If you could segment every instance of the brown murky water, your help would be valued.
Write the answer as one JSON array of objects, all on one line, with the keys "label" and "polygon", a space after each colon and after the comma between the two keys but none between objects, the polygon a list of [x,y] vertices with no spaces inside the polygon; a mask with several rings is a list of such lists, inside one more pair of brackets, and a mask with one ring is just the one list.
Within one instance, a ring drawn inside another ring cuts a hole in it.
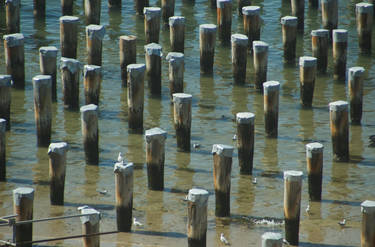
[{"label": "brown murky water", "polygon": [[[211,9],[208,1],[176,1],[176,15],[183,15],[187,18],[185,60],[185,92],[193,95],[192,143],[201,143],[201,148],[188,153],[177,153],[169,97],[166,55],[170,50],[168,29],[162,27],[160,41],[164,49],[162,98],[150,98],[148,88],[145,93],[144,129],[160,126],[169,133],[166,143],[165,192],[156,192],[147,190],[144,138],[140,134],[128,134],[126,92],[121,87],[118,47],[118,36],[126,34],[137,35],[138,62],[144,63],[144,42],[143,19],[135,16],[132,1],[123,1],[122,12],[108,12],[107,2],[102,0],[102,21],[107,31],[103,45],[103,77],[100,108],[100,163],[98,167],[85,165],[80,128],[80,113],[64,111],[61,101],[60,75],[58,75],[58,102],[53,109],[53,141],[67,141],[69,146],[64,206],[50,206],[49,199],[47,148],[36,148],[36,139],[33,109],[32,77],[39,74],[38,47],[49,45],[59,46],[59,32],[60,0],[48,0],[46,22],[35,22],[32,15],[32,0],[23,0],[21,11],[22,24],[21,30],[25,36],[26,82],[26,91],[12,91],[12,129],[7,134],[7,182],[0,182],[0,215],[12,215],[12,190],[21,186],[35,187],[34,218],[76,214],[76,208],[81,205],[90,205],[102,212],[101,231],[116,231],[114,203],[114,183],[113,164],[119,152],[125,153],[127,160],[136,163],[135,177],[134,216],[145,225],[133,228],[133,232],[102,236],[101,246],[187,246],[186,231],[186,205],[182,200],[189,189],[196,185],[212,192],[209,201],[208,246],[220,246],[219,236],[223,231],[233,246],[260,246],[260,236],[267,231],[283,232],[283,225],[254,224],[254,219],[268,218],[283,219],[283,171],[291,169],[306,171],[305,156],[305,144],[317,140],[325,145],[324,157],[323,202],[311,204],[311,212],[308,216],[304,210],[308,203],[307,182],[305,177],[303,186],[300,237],[301,246],[360,246],[360,203],[367,199],[374,200],[375,149],[368,147],[368,136],[375,134],[374,85],[374,55],[359,55],[355,25],[354,1],[343,0],[339,2],[339,27],[349,29],[348,67],[361,66],[366,67],[363,125],[350,127],[350,143],[351,161],[347,163],[336,163],[332,161],[332,149],[330,140],[328,102],[347,99],[346,82],[334,82],[332,78],[331,49],[328,74],[317,78],[315,96],[312,109],[302,109],[299,102],[299,73],[297,65],[284,65],[282,61],[281,27],[279,21],[281,17],[290,14],[290,4],[280,0],[264,1],[254,0],[252,5],[261,5],[263,22],[261,39],[270,44],[268,79],[281,82],[279,132],[279,139],[268,139],[264,136],[263,113],[263,98],[252,86],[252,57],[248,58],[248,84],[244,87],[233,85],[231,73],[230,48],[221,46],[217,40],[213,77],[199,76],[199,58],[198,25],[206,23],[216,23],[216,11]],[[254,175],[259,183],[251,184],[252,177],[239,175],[236,151],[233,160],[230,219],[218,220],[214,218],[214,205],[211,146],[216,143],[236,145],[231,139],[235,131],[234,115],[241,110],[256,113],[255,135]],[[78,218],[69,220],[34,224],[34,240],[80,234],[82,229]],[[311,55],[310,31],[321,27],[321,16],[319,11],[309,9],[306,2],[305,34],[298,37],[297,56]],[[85,39],[82,0],[75,1],[74,14],[80,17],[78,60],[86,64]],[[243,33],[242,20],[235,11],[238,3],[234,3],[232,32]],[[41,244],[41,246],[81,246],[81,239]],[[0,239],[11,239],[11,230],[3,226],[0,230]],[[0,73],[5,73],[4,51],[0,48]],[[4,34],[4,9],[0,9],[0,34]],[[336,223],[345,217],[348,225],[341,227]],[[99,194],[98,190],[109,190],[106,195]],[[160,6],[160,2],[151,1],[151,6]],[[83,87],[81,87],[81,105],[83,105]]]}]

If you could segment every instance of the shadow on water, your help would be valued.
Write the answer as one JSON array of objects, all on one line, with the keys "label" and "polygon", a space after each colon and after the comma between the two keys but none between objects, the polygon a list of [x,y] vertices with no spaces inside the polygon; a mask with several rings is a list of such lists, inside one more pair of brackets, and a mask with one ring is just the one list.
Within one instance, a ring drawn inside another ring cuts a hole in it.
[{"label": "shadow on water", "polygon": [[299,241],[299,246],[309,247],[313,247],[317,246],[322,247],[354,247],[354,245],[334,245],[328,244],[316,243],[300,242]]},{"label": "shadow on water", "polygon": [[77,208],[81,206],[86,205],[92,208],[99,210],[114,210],[116,206],[108,204],[88,203],[81,203],[69,202],[65,201],[64,204],[64,206],[73,207]]},{"label": "shadow on water", "polygon": [[186,238],[187,236],[187,235],[182,233],[176,232],[164,232],[152,231],[139,230],[132,232],[132,233],[136,234],[152,236],[158,236],[172,238]]}]

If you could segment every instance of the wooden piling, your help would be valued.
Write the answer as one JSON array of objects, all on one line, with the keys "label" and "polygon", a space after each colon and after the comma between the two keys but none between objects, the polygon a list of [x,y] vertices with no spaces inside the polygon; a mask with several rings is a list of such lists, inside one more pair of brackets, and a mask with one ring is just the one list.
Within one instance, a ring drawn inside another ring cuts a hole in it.
[{"label": "wooden piling", "polygon": [[283,238],[281,234],[279,233],[271,232],[267,232],[262,235],[262,247],[282,247],[283,245]]},{"label": "wooden piling", "polygon": [[207,221],[207,208],[209,193],[203,189],[194,188],[189,190],[187,198],[188,203],[187,210],[188,219],[187,222],[188,247],[202,247],[206,246]]},{"label": "wooden piling", "polygon": [[330,125],[334,159],[341,161],[349,161],[349,138],[348,115],[348,103],[344,101],[336,101],[329,104],[330,112]]},{"label": "wooden piling", "polygon": [[311,107],[313,99],[315,82],[316,75],[317,59],[314,57],[304,56],[299,58],[299,64],[300,70],[299,75],[300,73],[300,98],[301,104],[305,107]]},{"label": "wooden piling", "polygon": [[184,89],[184,55],[183,53],[175,52],[169,52],[166,58],[169,63],[169,80],[170,98],[172,102],[173,100],[173,94],[176,93],[183,93]]},{"label": "wooden piling", "polygon": [[159,43],[160,23],[161,9],[158,7],[145,7],[144,10],[144,22],[145,36],[145,40],[146,44],[153,43]]},{"label": "wooden piling", "polygon": [[6,138],[5,140],[6,134],[6,125],[7,121],[5,119],[1,118],[0,119],[0,181],[5,181],[6,179]]},{"label": "wooden piling", "polygon": [[327,70],[328,58],[329,35],[329,31],[326,29],[320,29],[316,30],[312,30],[311,32],[312,40],[312,56],[317,58],[317,70],[321,73],[325,74]]},{"label": "wooden piling", "polygon": [[290,61],[294,61],[296,54],[296,44],[297,30],[298,18],[293,16],[286,16],[281,18],[282,30],[283,47],[284,53],[284,60],[288,62]]},{"label": "wooden piling", "polygon": [[230,217],[230,197],[231,181],[231,177],[232,159],[233,147],[231,146],[220,144],[214,144],[212,150],[214,167],[213,170],[214,181],[215,195],[215,216],[220,217]]},{"label": "wooden piling", "polygon": [[[101,216],[100,212],[92,208],[84,207],[86,208],[81,209],[81,214],[90,214],[92,215],[82,216],[80,217],[82,225],[82,234],[85,235],[99,233],[100,229],[100,222]],[[87,237],[83,237],[83,246],[86,247],[100,247],[100,235],[94,235],[96,236]]]},{"label": "wooden piling", "polygon": [[279,90],[280,86],[279,82],[275,81],[268,81],[263,84],[264,90],[264,114],[265,132],[267,136],[267,137],[271,137],[276,138],[278,134],[278,123],[279,101]]},{"label": "wooden piling", "polygon": [[134,168],[133,163],[126,164],[124,161],[121,161],[116,163],[114,167],[115,179],[116,201],[116,212],[117,230],[121,232],[130,232],[133,221],[132,213],[133,205],[133,174]]},{"label": "wooden piling", "polygon": [[7,0],[5,1],[6,9],[6,32],[9,34],[19,33],[20,31],[20,0]]},{"label": "wooden piling", "polygon": [[309,0],[309,6],[314,9],[318,9],[319,5],[319,0]]},{"label": "wooden piling", "polygon": [[363,85],[364,75],[365,69],[362,67],[351,67],[353,68],[349,68],[348,77],[349,96],[350,100],[350,113],[351,123],[354,124],[360,124],[361,122],[362,115],[363,95]]},{"label": "wooden piling", "polygon": [[327,29],[330,33],[330,38],[332,35],[332,31],[337,28],[338,24],[338,0],[321,0],[322,23],[323,29]]},{"label": "wooden piling", "polygon": [[104,37],[105,33],[105,29],[104,26],[100,25],[90,25],[86,26],[86,44],[88,60],[88,64],[93,65],[101,66],[102,64],[102,41]]},{"label": "wooden piling", "polygon": [[50,75],[52,84],[51,88],[52,92],[52,101],[55,102],[57,101],[57,89],[56,76],[57,70],[56,66],[57,58],[57,53],[58,51],[56,47],[52,46],[49,46],[45,47],[41,47],[39,48],[39,52],[40,70],[43,75]]},{"label": "wooden piling", "polygon": [[293,16],[294,16],[298,18],[297,30],[303,33],[304,27],[304,14],[305,0],[291,0],[292,17]]},{"label": "wooden piling", "polygon": [[337,29],[333,30],[333,59],[334,75],[334,79],[337,80],[345,81],[346,75],[346,71],[347,49],[347,44],[348,34],[347,30],[341,29]]},{"label": "wooden piling", "polygon": [[162,191],[164,188],[164,171],[165,149],[165,141],[167,137],[167,132],[159,128],[153,128],[146,131],[145,135],[146,149],[146,161],[147,165],[148,187],[151,190],[158,190]]},{"label": "wooden piling", "polygon": [[135,4],[136,14],[142,16],[143,14],[144,8],[149,6],[149,0],[135,0]]},{"label": "wooden piling", "polygon": [[260,11],[260,7],[258,6],[247,6],[242,8],[244,32],[246,36],[247,34],[249,45],[249,47],[252,51],[253,45],[253,41],[260,40],[261,22]]},{"label": "wooden piling", "polygon": [[78,60],[69,58],[62,57],[60,62],[60,66],[62,78],[62,87],[64,107],[70,109],[79,109],[79,85],[81,69],[81,64]]},{"label": "wooden piling", "polygon": [[268,57],[268,49],[269,45],[266,43],[262,41],[253,41],[253,59],[255,74],[255,85],[256,89],[263,91],[263,83],[267,81],[267,77]]},{"label": "wooden piling", "polygon": [[23,89],[25,86],[25,73],[24,50],[24,38],[23,34],[19,33],[15,33],[3,36],[4,42],[4,47],[5,51],[4,51],[6,67],[7,74],[12,76],[13,86],[16,88]]},{"label": "wooden piling", "polygon": [[232,57],[232,70],[234,82],[237,84],[245,84],[246,80],[246,75],[247,57],[248,43],[248,39],[246,35],[240,34],[234,34],[231,36],[232,50],[231,49]]},{"label": "wooden piling", "polygon": [[243,15],[242,11],[243,7],[250,6],[251,6],[252,2],[251,4],[251,0],[238,0],[237,5],[238,10],[236,11],[238,11],[238,15],[241,16]]},{"label": "wooden piling", "polygon": [[77,56],[77,38],[78,28],[79,18],[74,16],[64,16],[60,17],[60,42],[61,56],[63,57],[72,58],[76,58]]},{"label": "wooden piling", "polygon": [[298,245],[299,241],[299,235],[300,213],[301,199],[302,181],[302,177],[303,173],[300,171],[294,171],[290,170],[284,172],[284,206],[285,228],[285,238],[288,243],[292,245]]},{"label": "wooden piling", "polygon": [[210,74],[213,72],[214,56],[215,51],[216,35],[216,29],[217,29],[216,25],[212,24],[203,24],[199,26],[200,36],[200,69],[201,73]]},{"label": "wooden piling", "polygon": [[236,114],[237,132],[237,138],[238,158],[240,170],[240,174],[252,174],[253,166],[254,142],[254,128],[255,114],[248,112],[241,112]]},{"label": "wooden piling", "polygon": [[373,14],[374,10],[373,9],[373,4],[365,3],[366,2],[356,3],[356,17],[357,29],[359,45],[361,52],[370,53],[371,53],[372,33]]},{"label": "wooden piling", "polygon": [[175,2],[175,0],[161,0],[161,11],[162,19],[165,24],[168,24],[169,20],[170,17],[174,16]]},{"label": "wooden piling", "polygon": [[127,87],[127,66],[130,64],[135,64],[136,62],[136,45],[137,37],[132,35],[124,35],[119,37],[119,46],[120,50],[119,55],[120,53],[120,61],[121,73],[122,85],[123,87]]},{"label": "wooden piling", "polygon": [[121,9],[122,1],[123,0],[108,0],[108,8],[110,9],[114,9],[118,8]]},{"label": "wooden piling", "polygon": [[371,201],[367,200],[363,202],[362,201],[361,206],[362,219],[361,222],[361,247],[374,247],[375,245],[375,201]]},{"label": "wooden piling", "polygon": [[62,16],[69,16],[73,15],[73,0],[61,0],[61,8]]},{"label": "wooden piling", "polygon": [[6,130],[10,130],[10,125],[11,127],[10,120],[10,115],[11,97],[11,93],[12,79],[10,75],[0,75],[0,118],[2,118],[6,120]]},{"label": "wooden piling", "polygon": [[[33,219],[33,210],[34,192],[34,188],[20,187],[13,191],[13,211],[16,215],[16,222],[20,221],[31,220]],[[31,222],[26,224],[16,225],[14,234],[15,238],[15,242],[18,247],[17,243],[26,242],[32,241],[32,237],[33,227]],[[32,247],[32,244],[24,244],[23,246],[28,247]]]},{"label": "wooden piling", "polygon": [[127,94],[128,102],[128,124],[130,129],[134,129],[143,130],[143,120],[144,98],[144,75],[146,67],[145,64],[131,64],[127,66],[128,78],[127,76],[128,82]]},{"label": "wooden piling", "polygon": [[173,16],[169,18],[170,33],[170,37],[171,51],[174,52],[179,52],[184,53],[184,49],[185,29],[185,17],[179,16]]},{"label": "wooden piling", "polygon": [[85,5],[84,12],[86,21],[86,25],[93,24],[99,25],[100,24],[101,6],[101,0],[84,0],[84,7]]},{"label": "wooden piling", "polygon": [[311,201],[321,201],[322,187],[323,164],[323,152],[324,146],[320,143],[316,142],[314,143],[310,143],[306,145],[306,158],[308,177],[308,185],[309,197]]},{"label": "wooden piling", "polygon": [[180,93],[173,94],[174,112],[174,127],[176,131],[177,146],[178,150],[190,152],[190,149],[191,123],[192,119],[191,105],[192,101],[192,95],[188,94]]},{"label": "wooden piling", "polygon": [[230,43],[231,35],[232,15],[232,0],[217,0],[217,20],[218,32],[220,41],[224,44],[226,44]]},{"label": "wooden piling", "polygon": [[46,0],[33,0],[33,14],[35,18],[43,18],[45,17],[46,5]]},{"label": "wooden piling", "polygon": [[86,105],[91,104],[99,105],[100,91],[101,87],[102,75],[102,70],[100,66],[92,65],[85,65],[84,68],[84,87],[85,103]]},{"label": "wooden piling", "polygon": [[145,52],[146,70],[146,74],[148,81],[148,86],[152,95],[161,95],[161,71],[162,67],[161,66],[162,48],[159,44],[153,43],[151,43],[144,46]]},{"label": "wooden piling", "polygon": [[51,205],[64,205],[64,189],[65,185],[66,163],[66,153],[68,150],[68,144],[65,142],[59,142],[57,143],[51,143],[48,150],[49,160],[49,168],[50,190],[50,199]]},{"label": "wooden piling", "polygon": [[99,165],[99,140],[98,117],[98,105],[90,104],[80,107],[81,116],[82,132],[83,140],[85,155],[86,164],[91,165]]}]

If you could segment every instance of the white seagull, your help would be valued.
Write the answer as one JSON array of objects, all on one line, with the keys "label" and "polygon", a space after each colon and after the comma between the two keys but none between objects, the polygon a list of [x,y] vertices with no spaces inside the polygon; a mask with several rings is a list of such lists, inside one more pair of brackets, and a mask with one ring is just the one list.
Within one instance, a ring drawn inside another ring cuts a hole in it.
[{"label": "white seagull", "polygon": [[133,221],[133,225],[138,226],[143,226],[143,224],[138,221],[137,220],[134,216]]},{"label": "white seagull", "polygon": [[346,219],[344,219],[341,221],[337,223],[341,226],[345,226],[346,223]]},{"label": "white seagull", "polygon": [[308,204],[306,208],[306,213],[309,214],[310,210],[310,205]]},{"label": "white seagull", "polygon": [[226,245],[229,245],[229,243],[227,239],[225,238],[224,233],[221,233],[220,237],[220,241]]},{"label": "white seagull", "polygon": [[257,184],[257,178],[253,178],[252,182],[253,184]]},{"label": "white seagull", "polygon": [[124,159],[121,152],[119,152],[117,160],[118,162],[122,162]]},{"label": "white seagull", "polygon": [[91,208],[87,205],[85,205],[77,207],[78,212],[79,211],[84,209]]}]

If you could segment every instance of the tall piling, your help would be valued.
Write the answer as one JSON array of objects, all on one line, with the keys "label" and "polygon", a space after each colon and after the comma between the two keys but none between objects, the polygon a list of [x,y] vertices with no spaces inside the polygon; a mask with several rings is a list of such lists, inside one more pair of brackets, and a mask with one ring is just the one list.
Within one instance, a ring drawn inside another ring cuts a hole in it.
[{"label": "tall piling", "polygon": [[55,102],[57,101],[57,84],[56,80],[57,66],[56,67],[57,59],[57,53],[58,51],[56,47],[52,46],[49,46],[45,47],[41,47],[39,48],[39,52],[40,70],[43,75],[50,75],[52,84],[51,86],[52,94],[52,101]]},{"label": "tall piling", "polygon": [[120,59],[121,76],[122,82],[122,87],[127,87],[127,66],[130,64],[135,64],[136,62],[136,45],[137,37],[132,35],[124,35],[119,37],[119,47],[120,53],[119,51]]},{"label": "tall piling", "polygon": [[267,81],[267,77],[268,57],[268,49],[269,45],[266,43],[262,41],[254,41],[253,44],[253,59],[255,74],[255,88],[262,91],[263,89],[263,83]]},{"label": "tall piling", "polygon": [[84,65],[84,87],[85,103],[86,105],[91,104],[99,105],[100,93],[102,77],[102,70],[100,66],[92,65]]},{"label": "tall piling", "polygon": [[200,36],[200,41],[199,39],[200,45],[200,69],[201,73],[207,74],[211,74],[213,72],[214,56],[215,52],[216,34],[216,29],[217,29],[216,25],[212,24],[203,24],[199,26]]},{"label": "tall piling", "polygon": [[232,15],[232,0],[217,0],[217,20],[218,32],[220,41],[224,44],[228,44],[230,43],[231,35]]},{"label": "tall piling", "polygon": [[192,114],[191,109],[192,99],[192,95],[188,94],[180,93],[173,94],[174,114],[174,127],[176,131],[177,147],[179,150],[189,152],[190,150],[190,143]]},{"label": "tall piling", "polygon": [[169,52],[166,58],[169,63],[169,80],[170,98],[172,102],[173,100],[173,94],[176,93],[183,93],[184,89],[184,55],[183,53],[175,52]]},{"label": "tall piling", "polygon": [[82,132],[86,164],[91,165],[99,165],[99,139],[98,116],[98,105],[90,104],[80,107],[81,116]]},{"label": "tall piling", "polygon": [[349,159],[349,137],[348,114],[348,103],[344,101],[337,101],[329,103],[330,113],[330,124],[333,154],[335,160],[347,162]]},{"label": "tall piling", "polygon": [[6,120],[2,118],[0,118],[0,181],[5,181],[6,179],[6,137]]},{"label": "tall piling", "polygon": [[43,18],[45,17],[46,7],[46,0],[33,0],[33,14],[35,18]]},{"label": "tall piling", "polygon": [[145,40],[146,44],[153,43],[159,43],[160,23],[161,9],[158,7],[145,7],[144,10],[144,22],[145,36]]},{"label": "tall piling", "polygon": [[[100,222],[101,216],[100,212],[92,208],[84,207],[85,208],[81,209],[81,214],[90,214],[92,215],[82,216],[80,218],[82,226],[82,235],[98,234],[100,230]],[[96,236],[84,237],[83,238],[83,246],[86,247],[100,247],[100,235],[94,235]]]},{"label": "tall piling", "polygon": [[64,16],[60,17],[60,42],[61,56],[63,57],[72,58],[76,58],[77,56],[77,44],[78,28],[79,18],[74,16]]},{"label": "tall piling", "polygon": [[89,65],[94,65],[101,66],[102,64],[102,41],[104,37],[105,33],[105,29],[104,26],[100,25],[90,25],[86,26],[86,43],[88,62]]},{"label": "tall piling", "polygon": [[249,44],[249,48],[252,49],[253,47],[253,41],[260,40],[261,22],[260,11],[260,7],[258,6],[247,6],[242,8],[244,32],[246,36],[247,34]]},{"label": "tall piling", "polygon": [[66,163],[66,154],[68,150],[68,144],[65,142],[59,142],[57,143],[51,143],[48,150],[49,162],[49,169],[50,191],[50,201],[52,205],[64,205],[64,189],[65,185]]},{"label": "tall piling", "polygon": [[179,52],[184,53],[184,49],[185,29],[185,17],[179,16],[173,16],[169,18],[170,35],[170,39],[171,51],[174,52]]},{"label": "tall piling", "polygon": [[304,57],[300,57],[299,61],[300,89],[300,98],[301,104],[305,107],[310,107],[312,106],[314,91],[316,75],[317,59],[314,57],[302,56]]},{"label": "tall piling", "polygon": [[375,201],[365,200],[367,201],[362,202],[361,205],[362,220],[361,221],[361,247],[373,247],[375,243],[374,238],[375,240]]},{"label": "tall piling", "polygon": [[278,123],[279,101],[279,95],[280,83],[276,81],[268,81],[263,84],[264,90],[264,114],[265,132],[268,138],[269,137],[276,138],[278,135]]},{"label": "tall piling", "polygon": [[306,145],[306,158],[308,178],[308,185],[309,197],[311,201],[321,201],[322,187],[323,165],[323,151],[324,147],[321,143],[316,142],[310,143]]},{"label": "tall piling", "polygon": [[7,0],[5,1],[6,9],[6,32],[9,34],[19,33],[20,31],[20,0]]},{"label": "tall piling", "polygon": [[78,60],[69,58],[61,57],[60,65],[62,80],[63,103],[65,108],[75,110],[79,108],[79,85],[81,69],[81,64]]},{"label": "tall piling", "polygon": [[72,16],[73,14],[73,1],[75,0],[61,0],[61,10],[62,16]]},{"label": "tall piling", "polygon": [[24,38],[23,34],[19,33],[15,33],[3,36],[4,42],[4,47],[5,51],[4,51],[6,67],[6,71],[8,75],[11,75],[14,87],[22,90],[25,86],[25,73],[24,50]]},{"label": "tall piling", "polygon": [[254,142],[254,128],[255,114],[248,112],[241,112],[236,114],[237,132],[237,137],[238,159],[241,174],[252,174],[253,166]]},{"label": "tall piling", "polygon": [[144,46],[145,52],[146,70],[146,74],[148,81],[148,86],[152,95],[161,95],[161,73],[162,65],[161,67],[162,48],[159,44],[153,43],[151,43]]},{"label": "tall piling", "polygon": [[294,16],[298,18],[297,30],[303,33],[304,27],[304,14],[305,0],[291,0],[291,6],[292,12],[291,10],[292,16]]},{"label": "tall piling", "polygon": [[10,115],[11,97],[11,93],[12,79],[10,75],[0,75],[0,118],[5,119],[6,121],[6,130],[10,130],[10,125],[11,127],[10,121],[11,117]]},{"label": "tall piling", "polygon": [[297,30],[298,18],[293,16],[286,16],[281,18],[282,30],[283,47],[284,53],[284,60],[288,62],[290,61],[294,61],[294,60],[296,56],[296,44]]},{"label": "tall piling", "polygon": [[149,0],[135,0],[135,6],[136,14],[142,16],[143,14],[144,8],[149,6]]},{"label": "tall piling", "polygon": [[99,25],[100,24],[101,6],[101,0],[84,0],[84,12],[86,23],[86,25],[93,24]]},{"label": "tall piling", "polygon": [[362,67],[350,67],[348,73],[348,81],[350,105],[350,115],[351,123],[354,124],[360,124],[361,122],[362,117],[363,95],[363,85],[364,75],[365,69]]},{"label": "tall piling", "polygon": [[246,75],[247,57],[248,43],[248,39],[246,35],[240,34],[233,34],[231,37],[231,41],[232,47],[231,51],[232,55],[232,70],[234,82],[237,84],[245,84],[246,82]]},{"label": "tall piling", "polygon": [[[16,222],[20,221],[31,220],[33,219],[33,210],[34,192],[34,188],[20,187],[13,191],[13,211],[16,216]],[[27,242],[32,241],[32,237],[33,227],[31,223],[16,225],[14,234],[15,240],[16,245],[18,246],[17,242],[18,243]],[[32,247],[32,244],[25,244],[20,246]]]},{"label": "tall piling", "polygon": [[283,238],[281,234],[279,233],[271,232],[267,232],[262,235],[262,247],[282,247],[283,245]]},{"label": "tall piling", "polygon": [[312,56],[317,58],[317,69],[320,73],[325,74],[327,70],[328,58],[329,37],[329,31],[326,29],[320,29],[316,30],[312,30],[311,32],[312,42]]},{"label": "tall piling", "polygon": [[131,64],[127,66],[128,78],[127,98],[128,104],[128,125],[130,129],[137,130],[143,130],[143,120],[144,98],[144,75],[146,67],[145,64]]},{"label": "tall piling", "polygon": [[332,34],[333,38],[333,59],[334,75],[334,79],[337,80],[345,81],[346,76],[346,72],[347,52],[348,34],[347,30],[341,29],[335,29]]},{"label": "tall piling", "polygon": [[369,53],[371,53],[372,34],[373,14],[374,10],[373,9],[373,4],[365,3],[366,2],[356,3],[356,16],[357,30],[358,36],[359,46],[362,52]]},{"label": "tall piling", "polygon": [[170,17],[174,16],[175,2],[175,0],[161,0],[161,13],[162,19],[165,24],[168,24],[169,20]]},{"label": "tall piling", "polygon": [[327,29],[330,33],[329,37],[332,37],[332,31],[338,27],[338,0],[321,0],[321,7],[322,23],[323,29]]}]

